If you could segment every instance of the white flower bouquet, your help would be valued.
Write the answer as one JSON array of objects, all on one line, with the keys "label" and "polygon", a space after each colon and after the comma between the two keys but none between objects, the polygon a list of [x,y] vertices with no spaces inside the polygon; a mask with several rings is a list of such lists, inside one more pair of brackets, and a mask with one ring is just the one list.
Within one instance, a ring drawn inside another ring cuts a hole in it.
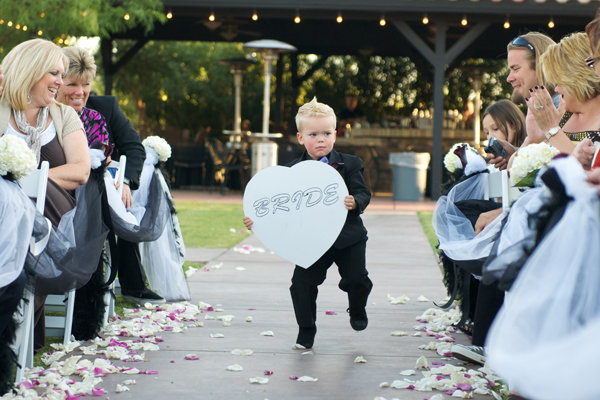
[{"label": "white flower bouquet", "polygon": [[29,148],[24,140],[12,135],[5,135],[0,138],[0,176],[3,176],[9,179],[19,179],[32,173],[37,167],[36,157]]},{"label": "white flower bouquet", "polygon": [[142,144],[155,150],[157,154],[160,161],[164,161],[168,160],[171,156],[171,147],[166,140],[158,136],[149,136],[142,141]]},{"label": "white flower bouquet", "polygon": [[511,183],[517,187],[532,187],[535,179],[540,168],[548,164],[555,156],[559,154],[559,150],[546,143],[531,144],[519,150],[513,162],[509,172]]},{"label": "white flower bouquet", "polygon": [[456,152],[456,150],[462,147],[465,147],[464,151],[469,150],[473,150],[468,143],[455,143],[452,147],[447,153],[444,158],[443,162],[446,169],[453,175],[458,169],[463,169],[463,164],[460,157]]}]

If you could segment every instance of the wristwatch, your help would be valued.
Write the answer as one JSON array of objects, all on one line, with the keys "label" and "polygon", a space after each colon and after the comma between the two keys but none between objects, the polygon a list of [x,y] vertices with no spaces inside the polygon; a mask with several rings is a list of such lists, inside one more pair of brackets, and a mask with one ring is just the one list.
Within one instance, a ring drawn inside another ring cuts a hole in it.
[{"label": "wristwatch", "polygon": [[548,132],[545,135],[546,142],[549,143],[550,139],[559,132],[561,128],[559,126],[555,126],[555,127],[550,128]]}]

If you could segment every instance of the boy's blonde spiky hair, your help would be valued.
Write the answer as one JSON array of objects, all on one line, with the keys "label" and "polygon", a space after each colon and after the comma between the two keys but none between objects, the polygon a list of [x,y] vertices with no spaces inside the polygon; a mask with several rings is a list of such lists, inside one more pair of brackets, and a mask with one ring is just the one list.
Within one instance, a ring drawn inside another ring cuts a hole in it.
[{"label": "boy's blonde spiky hair", "polygon": [[307,118],[332,117],[334,128],[336,124],[336,116],[334,110],[328,105],[323,103],[319,103],[315,96],[310,102],[306,103],[300,107],[296,116],[295,120],[298,131],[302,131],[304,122]]}]

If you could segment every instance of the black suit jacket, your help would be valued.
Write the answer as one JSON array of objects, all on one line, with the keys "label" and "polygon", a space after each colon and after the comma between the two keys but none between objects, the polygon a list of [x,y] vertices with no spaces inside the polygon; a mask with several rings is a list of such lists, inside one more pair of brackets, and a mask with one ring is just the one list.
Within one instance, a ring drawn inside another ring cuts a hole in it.
[{"label": "black suit jacket", "polygon": [[[360,241],[367,240],[367,231],[363,224],[360,214],[363,213],[370,201],[371,193],[364,180],[363,174],[364,168],[363,162],[359,157],[339,152],[333,150],[327,157],[330,164],[338,164],[337,171],[339,172],[347,186],[349,194],[353,196],[357,204],[357,208],[349,211],[344,225],[338,237],[332,247],[339,248],[344,248],[354,244]],[[286,165],[290,167],[302,161],[311,160],[306,150],[301,157]]]},{"label": "black suit jacket", "polygon": [[139,186],[139,180],[146,154],[139,135],[130,122],[119,107],[116,97],[112,96],[89,96],[86,107],[97,111],[104,116],[108,126],[107,127],[111,142],[115,144],[115,149],[111,158],[117,161],[122,154],[127,157],[125,172],[125,176],[129,181],[130,188],[135,191]]}]

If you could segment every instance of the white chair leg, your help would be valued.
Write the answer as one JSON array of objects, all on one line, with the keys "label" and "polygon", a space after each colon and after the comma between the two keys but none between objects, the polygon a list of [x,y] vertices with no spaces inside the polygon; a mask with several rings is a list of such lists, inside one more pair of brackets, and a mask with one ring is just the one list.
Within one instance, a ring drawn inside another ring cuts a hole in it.
[{"label": "white chair leg", "polygon": [[65,316],[65,324],[64,337],[63,344],[66,346],[70,343],[72,330],[75,298],[75,289],[68,292]]},{"label": "white chair leg", "polygon": [[18,349],[18,364],[15,382],[18,383],[23,380],[24,372],[24,368],[29,368],[33,367],[33,352],[34,304],[34,295],[30,291],[26,289],[24,294],[23,307],[23,319],[21,327],[22,330],[19,336],[21,339]]}]

